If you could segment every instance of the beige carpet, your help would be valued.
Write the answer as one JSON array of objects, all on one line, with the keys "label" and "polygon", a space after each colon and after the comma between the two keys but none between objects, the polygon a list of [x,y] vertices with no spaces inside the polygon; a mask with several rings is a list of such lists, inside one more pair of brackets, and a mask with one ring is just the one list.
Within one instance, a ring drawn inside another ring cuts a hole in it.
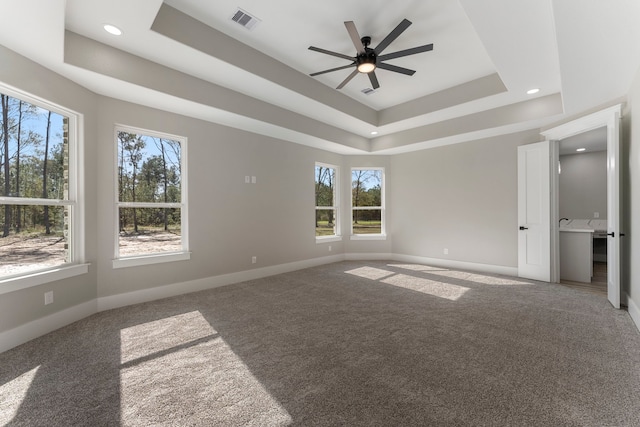
[{"label": "beige carpet", "polygon": [[640,335],[625,311],[614,310],[603,297],[558,286],[511,278],[389,262],[343,262],[100,313],[0,355],[0,425],[16,426],[415,426],[640,426]]}]

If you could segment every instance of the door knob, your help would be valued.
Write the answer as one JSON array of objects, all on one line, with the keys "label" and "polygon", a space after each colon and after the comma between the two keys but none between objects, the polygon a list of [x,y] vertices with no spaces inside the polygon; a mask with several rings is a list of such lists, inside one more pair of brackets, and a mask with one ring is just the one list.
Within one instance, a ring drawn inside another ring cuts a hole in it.
[{"label": "door knob", "polygon": [[615,237],[615,232],[610,232],[612,233],[607,233],[608,236]]},{"label": "door knob", "polygon": [[520,225],[519,230],[526,230],[529,228],[527,227],[521,226]]}]

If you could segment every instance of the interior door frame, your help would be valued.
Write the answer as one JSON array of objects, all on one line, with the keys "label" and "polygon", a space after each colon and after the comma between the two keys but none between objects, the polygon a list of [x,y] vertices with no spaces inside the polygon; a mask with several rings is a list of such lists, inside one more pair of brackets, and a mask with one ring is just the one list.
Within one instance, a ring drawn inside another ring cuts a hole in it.
[{"label": "interior door frame", "polygon": [[[551,154],[554,173],[551,173],[551,189],[550,193],[551,219],[551,282],[558,283],[560,279],[559,266],[559,240],[558,236],[559,230],[558,222],[559,216],[559,190],[558,186],[559,176],[557,168],[559,163],[559,142],[563,139],[595,129],[603,127],[607,127],[607,151],[608,163],[614,154],[611,150],[611,140],[617,131],[620,144],[620,121],[622,113],[622,103],[571,121],[548,130],[541,132],[545,139],[553,141]],[[618,293],[617,304],[612,300],[612,304],[618,309],[620,305],[620,292],[621,284],[619,278],[617,290],[608,289],[608,295]],[[621,215],[619,197],[613,197],[611,202],[608,195],[608,203],[618,203],[619,218]],[[620,159],[618,158],[613,161],[613,166],[619,169],[621,164]],[[616,233],[619,241],[621,221],[618,221]],[[618,259],[622,258],[618,252]],[[607,287],[612,287],[610,282]]]}]

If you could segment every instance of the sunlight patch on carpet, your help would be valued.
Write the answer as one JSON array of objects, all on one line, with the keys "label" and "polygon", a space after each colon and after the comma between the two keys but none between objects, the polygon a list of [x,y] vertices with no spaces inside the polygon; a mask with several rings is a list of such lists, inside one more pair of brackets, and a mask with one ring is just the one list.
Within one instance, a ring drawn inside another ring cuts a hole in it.
[{"label": "sunlight patch on carpet", "polygon": [[418,264],[388,264],[389,267],[394,268],[400,268],[409,270],[414,271],[428,272],[441,271],[449,271],[448,269],[441,267],[437,267]]},{"label": "sunlight patch on carpet", "polygon": [[469,288],[457,285],[435,281],[408,275],[398,274],[380,281],[383,283],[404,288],[442,298],[454,301],[458,300],[461,297],[469,290]]},{"label": "sunlight patch on carpet", "polygon": [[9,425],[10,421],[15,417],[33,381],[40,366],[39,365],[5,384],[0,385],[0,425]]},{"label": "sunlight patch on carpet", "polygon": [[363,278],[374,280],[380,280],[380,279],[394,275],[395,273],[391,271],[370,267],[365,266],[351,270],[345,271],[345,273],[357,276]]},{"label": "sunlight patch on carpet", "polygon": [[291,416],[256,378],[242,359],[235,354],[231,348],[198,310],[134,326],[121,330],[122,362],[120,369],[120,408],[122,424],[159,425],[229,425],[250,413],[252,425],[263,425],[284,426],[292,424]]},{"label": "sunlight patch on carpet", "polygon": [[204,318],[198,310],[186,313],[177,315],[125,328],[120,331],[121,347],[121,363],[126,363],[178,347],[186,345],[191,342],[209,337],[217,333]]},{"label": "sunlight patch on carpet", "polygon": [[531,282],[517,280],[511,277],[498,277],[461,271],[440,271],[438,272],[429,272],[432,274],[444,277],[486,285],[509,286],[513,286],[532,285]]}]

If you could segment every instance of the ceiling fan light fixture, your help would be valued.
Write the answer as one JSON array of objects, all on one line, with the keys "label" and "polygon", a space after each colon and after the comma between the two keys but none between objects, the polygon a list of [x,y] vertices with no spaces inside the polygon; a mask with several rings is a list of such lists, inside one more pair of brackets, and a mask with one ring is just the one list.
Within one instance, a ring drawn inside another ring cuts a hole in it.
[{"label": "ceiling fan light fixture", "polygon": [[375,70],[377,68],[376,67],[375,63],[371,62],[364,62],[359,64],[357,68],[360,73],[369,73]]}]

